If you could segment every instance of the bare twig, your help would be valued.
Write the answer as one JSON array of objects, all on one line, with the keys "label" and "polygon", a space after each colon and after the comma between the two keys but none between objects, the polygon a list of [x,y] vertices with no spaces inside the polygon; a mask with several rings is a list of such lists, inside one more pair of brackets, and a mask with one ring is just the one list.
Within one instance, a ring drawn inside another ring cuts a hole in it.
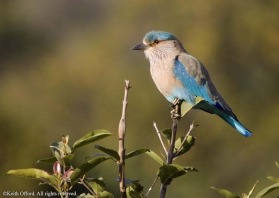
[{"label": "bare twig", "polygon": [[89,184],[85,181],[84,182],[84,177],[81,179],[80,179],[79,183],[83,185],[85,187],[86,187],[89,192],[94,196],[96,196],[96,194],[91,188],[90,186],[89,188]]},{"label": "bare twig", "polygon": [[157,133],[158,137],[165,152],[165,154],[166,156],[168,152],[162,139],[161,133],[158,129],[156,122],[153,122],[153,125]]},{"label": "bare twig", "polygon": [[177,150],[178,153],[182,148],[184,144],[187,139],[188,135],[189,136],[195,125],[194,126],[195,121],[194,120],[192,124],[191,124],[187,133],[184,137],[182,142],[180,146]]},{"label": "bare twig", "polygon": [[153,188],[159,177],[160,176],[156,176],[156,177],[152,184],[148,190],[148,191],[145,196],[146,197],[148,197],[149,194]]},{"label": "bare twig", "polygon": [[125,88],[124,97],[123,101],[122,114],[119,124],[118,136],[119,138],[119,148],[118,153],[120,158],[118,163],[119,171],[119,186],[120,190],[121,198],[125,198],[127,197],[126,193],[125,176],[125,150],[124,143],[126,127],[126,113],[128,101],[128,92],[131,87],[130,86],[130,82],[127,80],[125,80]]}]

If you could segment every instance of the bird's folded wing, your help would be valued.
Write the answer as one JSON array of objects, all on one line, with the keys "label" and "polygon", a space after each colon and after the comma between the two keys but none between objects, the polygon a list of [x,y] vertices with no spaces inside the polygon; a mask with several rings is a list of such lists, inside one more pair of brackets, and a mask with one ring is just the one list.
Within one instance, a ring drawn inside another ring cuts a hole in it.
[{"label": "bird's folded wing", "polygon": [[234,116],[230,108],[225,101],[218,92],[213,84],[205,67],[194,57],[186,53],[182,53],[176,57],[173,70],[175,77],[180,80],[187,90],[196,97],[202,98],[202,100],[206,101],[210,104],[213,105],[229,114]]}]

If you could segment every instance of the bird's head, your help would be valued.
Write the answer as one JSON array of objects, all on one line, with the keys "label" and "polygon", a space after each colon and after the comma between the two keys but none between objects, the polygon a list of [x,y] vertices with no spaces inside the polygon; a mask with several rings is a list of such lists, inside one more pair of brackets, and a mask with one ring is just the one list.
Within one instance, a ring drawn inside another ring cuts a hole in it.
[{"label": "bird's head", "polygon": [[151,61],[157,61],[169,57],[173,58],[177,55],[182,52],[186,52],[185,50],[177,38],[172,34],[168,32],[160,31],[151,31],[147,33],[146,34],[143,39],[143,42],[139,44],[132,48],[132,50],[144,50],[144,52],[147,58]]}]

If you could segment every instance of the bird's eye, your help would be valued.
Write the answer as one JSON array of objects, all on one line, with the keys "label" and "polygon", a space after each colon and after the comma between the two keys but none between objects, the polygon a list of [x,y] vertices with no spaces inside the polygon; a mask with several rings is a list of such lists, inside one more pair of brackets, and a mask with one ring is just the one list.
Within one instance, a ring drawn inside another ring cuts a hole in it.
[{"label": "bird's eye", "polygon": [[158,40],[155,40],[154,43],[157,44],[161,41]]}]

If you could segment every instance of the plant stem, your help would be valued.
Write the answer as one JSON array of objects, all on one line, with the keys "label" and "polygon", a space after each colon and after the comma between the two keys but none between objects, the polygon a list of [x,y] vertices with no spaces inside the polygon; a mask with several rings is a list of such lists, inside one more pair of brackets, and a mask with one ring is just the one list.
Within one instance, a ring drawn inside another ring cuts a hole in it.
[{"label": "plant stem", "polygon": [[93,196],[97,196],[97,195],[89,185],[86,181],[85,182],[83,177],[81,180],[80,178],[80,184],[82,184],[86,189],[87,187],[87,189]]},{"label": "plant stem", "polygon": [[166,164],[171,164],[174,157],[174,149],[176,137],[177,130],[178,120],[177,118],[173,118],[172,133],[171,141],[169,150],[168,152]]},{"label": "plant stem", "polygon": [[156,176],[156,177],[152,184],[148,190],[148,191],[145,196],[146,197],[148,197],[149,194],[153,188],[159,177],[160,176]]},{"label": "plant stem", "polygon": [[125,80],[125,89],[123,102],[122,111],[122,115],[119,124],[118,134],[119,140],[119,148],[118,153],[120,158],[118,162],[119,172],[119,186],[121,197],[121,198],[125,198],[127,197],[126,193],[125,178],[125,148],[124,143],[126,128],[126,113],[128,101],[128,92],[131,87],[130,88],[130,84],[128,80]]},{"label": "plant stem", "polygon": [[194,120],[192,124],[191,124],[189,129],[186,135],[185,135],[180,147],[178,148],[176,153],[179,153],[183,147],[184,143],[186,142],[188,137],[193,129],[195,125],[194,124],[195,121]]},{"label": "plant stem", "polygon": [[157,133],[159,139],[164,150],[165,154],[166,156],[168,152],[166,148],[162,139],[161,133],[158,128],[156,122],[153,122],[153,125]]},{"label": "plant stem", "polygon": [[[172,129],[172,133],[170,145],[167,155],[166,165],[171,164],[172,164],[173,158],[175,157],[174,150],[176,138],[177,129],[178,125],[178,122],[180,118],[180,116],[172,116],[172,122],[173,120]],[[166,193],[168,184],[161,184],[160,193],[160,198],[165,198]],[[180,102],[178,102],[175,106],[175,112],[176,114],[180,114]]]}]

